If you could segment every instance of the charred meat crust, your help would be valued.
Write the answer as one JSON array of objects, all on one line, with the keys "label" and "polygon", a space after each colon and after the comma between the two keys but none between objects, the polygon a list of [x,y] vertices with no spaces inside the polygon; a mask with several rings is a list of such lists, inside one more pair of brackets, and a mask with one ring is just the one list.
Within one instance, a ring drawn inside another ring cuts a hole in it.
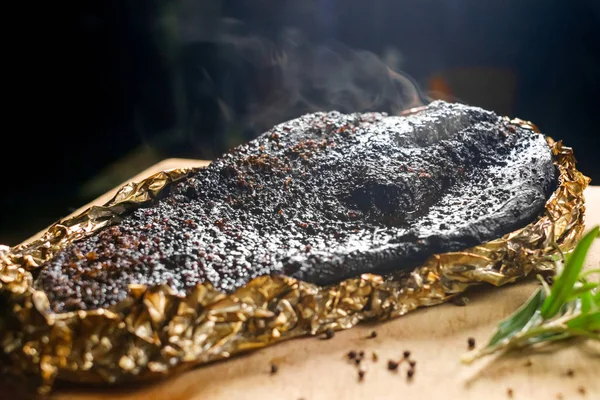
[{"label": "charred meat crust", "polygon": [[255,277],[268,274],[283,274],[318,284],[327,284],[365,273],[385,273],[411,269],[435,253],[460,250],[501,236],[533,221],[542,211],[556,184],[557,174],[544,136],[513,125],[488,110],[436,101],[422,111],[407,118],[374,113],[344,115],[336,112],[310,114],[277,126],[256,139],[229,152],[198,173],[174,185],[163,198],[130,214],[118,225],[71,244],[43,266],[35,285],[47,293],[54,312],[110,306],[126,297],[129,283],[149,284],[166,283],[180,293],[202,281],[230,293]]}]

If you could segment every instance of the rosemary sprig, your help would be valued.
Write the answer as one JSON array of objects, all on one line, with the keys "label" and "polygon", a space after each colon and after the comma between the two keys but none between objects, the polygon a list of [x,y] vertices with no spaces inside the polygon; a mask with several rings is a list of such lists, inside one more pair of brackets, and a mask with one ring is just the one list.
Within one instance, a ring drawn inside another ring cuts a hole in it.
[{"label": "rosemary sprig", "polygon": [[485,347],[473,350],[463,355],[460,361],[470,363],[484,356],[499,352],[504,352],[532,346],[540,346],[561,340],[578,337],[600,340],[600,282],[590,279],[594,275],[600,275],[600,268],[581,272],[589,249],[594,239],[599,237],[600,227],[596,226],[582,238],[572,253],[557,262],[557,275],[551,287],[539,276],[542,286],[515,312],[499,324],[495,333]]}]

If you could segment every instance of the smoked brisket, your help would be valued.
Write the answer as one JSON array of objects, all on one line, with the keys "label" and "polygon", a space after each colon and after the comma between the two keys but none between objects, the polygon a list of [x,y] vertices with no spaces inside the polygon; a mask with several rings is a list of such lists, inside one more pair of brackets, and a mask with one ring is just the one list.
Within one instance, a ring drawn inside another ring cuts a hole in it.
[{"label": "smoked brisket", "polygon": [[67,247],[42,266],[35,285],[47,293],[54,312],[111,306],[126,296],[129,283],[156,285],[164,282],[183,295],[188,288],[205,281],[228,293],[265,274],[283,274],[323,286],[365,273],[385,274],[413,268],[434,253],[456,251],[496,238],[528,224],[543,212],[545,203],[556,186],[557,174],[544,136],[512,124],[491,112],[478,108],[436,101],[416,114],[407,117],[370,113],[344,115],[337,112],[309,114],[276,126],[251,142],[237,147],[192,176],[173,185],[158,201],[131,212],[117,225],[106,228]]}]

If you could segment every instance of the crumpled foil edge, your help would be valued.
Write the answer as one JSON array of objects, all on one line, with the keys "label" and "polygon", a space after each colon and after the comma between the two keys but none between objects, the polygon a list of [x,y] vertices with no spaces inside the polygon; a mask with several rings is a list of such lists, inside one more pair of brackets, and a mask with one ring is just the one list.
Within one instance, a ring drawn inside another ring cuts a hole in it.
[{"label": "crumpled foil edge", "polygon": [[[559,185],[546,204],[545,214],[532,223],[503,237],[463,251],[434,255],[411,273],[388,277],[366,274],[324,287],[281,276],[258,277],[230,295],[220,292],[208,284],[199,284],[183,298],[164,285],[149,287],[131,284],[129,297],[110,308],[56,314],[51,312],[46,294],[33,288],[32,272],[68,243],[91,234],[106,226],[118,223],[125,212],[150,202],[172,183],[188,176],[199,169],[178,169],[160,172],[140,182],[127,184],[105,206],[93,206],[79,215],[54,224],[38,240],[10,248],[0,245],[0,302],[6,310],[0,317],[0,338],[4,356],[8,360],[10,372],[38,380],[40,393],[48,393],[56,379],[90,383],[147,380],[299,336],[319,334],[329,329],[347,329],[364,320],[385,320],[403,315],[419,307],[435,305],[446,301],[474,285],[485,283],[500,286],[527,276],[533,271],[548,271],[554,268],[553,260],[560,252],[572,249],[583,232],[585,210],[583,192],[591,180],[576,170],[573,149],[547,138],[559,175]],[[509,122],[536,131],[534,124],[519,120]]]}]

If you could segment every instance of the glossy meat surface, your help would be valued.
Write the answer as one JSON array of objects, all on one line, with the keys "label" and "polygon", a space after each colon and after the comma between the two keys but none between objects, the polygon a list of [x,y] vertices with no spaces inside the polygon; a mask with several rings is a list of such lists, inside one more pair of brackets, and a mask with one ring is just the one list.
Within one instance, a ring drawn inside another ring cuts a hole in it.
[{"label": "glossy meat surface", "polygon": [[256,139],[228,153],[197,174],[174,185],[164,197],[149,206],[134,211],[119,224],[68,246],[42,267],[35,286],[46,291],[55,312],[111,306],[126,296],[128,283],[154,284],[167,283],[182,294],[198,282],[208,282],[229,293],[255,277],[267,274],[283,274],[319,284],[328,284],[368,272],[383,274],[399,270],[410,270],[434,253],[460,250],[501,236],[533,221],[542,211],[556,184],[556,173],[545,137],[511,124],[488,110],[436,101],[420,112],[408,117],[390,116],[374,113],[345,115],[335,112],[310,114],[277,126]]}]

